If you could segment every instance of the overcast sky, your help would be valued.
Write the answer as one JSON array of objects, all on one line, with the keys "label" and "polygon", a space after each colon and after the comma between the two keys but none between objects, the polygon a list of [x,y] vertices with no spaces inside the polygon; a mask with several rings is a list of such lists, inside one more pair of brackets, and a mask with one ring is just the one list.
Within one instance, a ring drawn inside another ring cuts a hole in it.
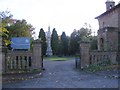
[{"label": "overcast sky", "polygon": [[[51,32],[53,28],[56,28],[57,31],[60,36],[64,30],[68,36],[69,35],[73,32],[74,29],[80,29],[84,24],[86,22],[92,26],[92,30],[97,32],[98,28],[98,23],[95,17],[106,11],[105,0],[0,0],[0,11],[4,11],[7,10],[11,12],[12,15],[13,13],[13,18],[22,20],[23,19],[27,20],[27,22],[31,24],[35,27],[36,37],[38,37],[38,35],[40,28],[42,28],[46,31],[48,30],[48,26],[51,26]],[[118,4],[119,0],[113,0],[117,3],[115,4]]]}]

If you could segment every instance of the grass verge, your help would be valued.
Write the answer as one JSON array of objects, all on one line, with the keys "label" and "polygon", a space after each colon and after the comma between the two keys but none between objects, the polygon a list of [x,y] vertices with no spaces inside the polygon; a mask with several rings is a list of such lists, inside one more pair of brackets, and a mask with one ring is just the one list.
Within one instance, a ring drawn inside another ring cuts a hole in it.
[{"label": "grass verge", "polygon": [[52,56],[50,57],[44,57],[45,60],[58,61],[65,61],[70,60],[74,57],[60,57],[56,56]]}]

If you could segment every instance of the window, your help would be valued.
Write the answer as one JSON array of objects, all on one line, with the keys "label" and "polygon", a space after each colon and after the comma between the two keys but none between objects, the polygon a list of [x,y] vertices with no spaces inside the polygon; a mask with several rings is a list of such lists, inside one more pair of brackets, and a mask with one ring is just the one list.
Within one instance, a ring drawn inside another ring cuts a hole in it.
[{"label": "window", "polygon": [[110,9],[114,6],[110,5]]},{"label": "window", "polygon": [[100,38],[100,46],[101,50],[104,50],[104,39],[102,38]]}]

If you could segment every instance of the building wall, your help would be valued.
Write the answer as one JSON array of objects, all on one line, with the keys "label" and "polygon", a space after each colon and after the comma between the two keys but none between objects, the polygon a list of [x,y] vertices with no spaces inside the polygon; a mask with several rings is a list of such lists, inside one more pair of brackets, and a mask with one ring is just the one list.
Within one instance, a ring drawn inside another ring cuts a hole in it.
[{"label": "building wall", "polygon": [[103,29],[99,29],[98,32],[98,41],[97,39],[98,43],[98,49],[99,51],[103,51],[104,49],[105,38],[106,34],[105,36],[105,30]]},{"label": "building wall", "polygon": [[118,21],[118,15],[120,14],[118,14],[120,10],[119,9],[115,9],[117,10],[114,10],[108,14],[104,16],[103,16],[100,18],[98,18],[99,24],[99,29],[106,27],[110,27],[108,26],[113,27],[118,27],[119,26]]},{"label": "building wall", "polygon": [[120,7],[118,10],[118,20],[119,32],[120,30]]},{"label": "building wall", "polygon": [[107,38],[108,40],[107,39],[108,43],[107,41],[108,46],[108,50],[111,51],[118,51],[118,34],[116,30],[114,28],[113,30],[108,32]]},{"label": "building wall", "polygon": [[120,53],[120,32],[118,32],[118,50]]},{"label": "building wall", "polygon": [[[119,49],[120,43],[120,9],[119,7],[115,9],[107,13],[109,14],[102,16],[101,15],[98,19],[99,24],[98,37],[98,50],[102,51],[106,50],[104,51],[117,51],[119,50],[120,52],[120,47]],[[107,33],[106,31],[107,28]],[[104,42],[101,42],[102,41]]]},{"label": "building wall", "polygon": [[108,27],[101,29],[98,31],[98,50],[101,51],[118,51],[118,31],[117,33],[118,28]]}]

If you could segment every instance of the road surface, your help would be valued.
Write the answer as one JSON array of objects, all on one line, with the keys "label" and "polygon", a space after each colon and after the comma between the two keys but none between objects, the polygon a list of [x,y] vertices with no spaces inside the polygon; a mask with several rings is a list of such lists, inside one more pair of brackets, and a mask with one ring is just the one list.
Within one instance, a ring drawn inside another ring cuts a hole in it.
[{"label": "road surface", "polygon": [[7,84],[3,84],[3,88],[117,88],[118,86],[118,80],[114,78],[115,79],[103,76],[100,76],[95,74],[82,71],[76,70],[75,67],[74,59],[66,61],[52,61],[44,60],[44,66],[46,70],[43,72],[43,76],[41,77],[28,80],[16,82]]}]

